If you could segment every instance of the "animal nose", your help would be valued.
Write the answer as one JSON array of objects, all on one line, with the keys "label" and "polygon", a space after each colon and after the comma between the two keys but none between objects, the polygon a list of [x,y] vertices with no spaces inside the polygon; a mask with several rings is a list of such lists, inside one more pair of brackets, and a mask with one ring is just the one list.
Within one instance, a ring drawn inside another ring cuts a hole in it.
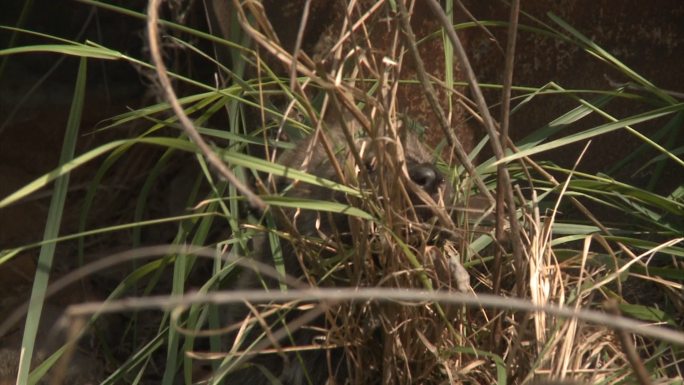
[{"label": "animal nose", "polygon": [[432,165],[428,163],[424,163],[411,167],[409,170],[409,175],[412,181],[429,193],[432,194],[436,193],[443,180],[441,173]]}]

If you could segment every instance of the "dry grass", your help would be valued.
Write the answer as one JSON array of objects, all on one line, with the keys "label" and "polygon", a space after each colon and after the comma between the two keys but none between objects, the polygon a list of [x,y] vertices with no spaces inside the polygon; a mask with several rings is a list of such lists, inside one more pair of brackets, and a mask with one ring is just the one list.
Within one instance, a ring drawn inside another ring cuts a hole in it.
[{"label": "dry grass", "polygon": [[[163,83],[175,114],[162,104],[114,118],[111,128],[133,120],[150,125],[137,137],[90,150],[68,167],[0,201],[1,208],[101,154],[143,144],[192,153],[200,167],[191,170],[199,182],[184,198],[189,214],[146,222],[140,218],[125,224],[43,241],[48,244],[117,231],[119,227],[142,229],[169,221],[180,224],[171,245],[114,255],[91,264],[55,283],[52,288],[120,266],[130,266],[108,294],[110,301],[72,307],[69,316],[162,309],[165,315],[152,323],[131,315],[120,336],[131,345],[106,355],[110,377],[102,383],[131,383],[145,376],[166,384],[196,376],[198,364],[210,367],[214,382],[256,357],[306,361],[307,352],[320,351],[325,359],[315,364],[336,367],[336,352],[343,351],[351,384],[525,384],[563,378],[581,383],[681,384],[682,315],[681,227],[667,216],[684,212],[680,193],[668,197],[533,160],[539,147],[513,144],[490,115],[473,74],[466,74],[474,102],[455,92],[451,69],[466,65],[449,54],[459,41],[443,39],[447,47],[428,59],[444,61],[444,73],[432,73],[420,62],[421,46],[437,39],[433,34],[420,41],[409,31],[412,2],[352,2],[322,34],[310,58],[303,49],[305,28],[299,28],[292,50],[284,47],[261,3],[234,1],[231,25],[237,36],[223,36],[234,42],[251,40],[251,44],[239,45],[189,31],[212,41],[234,58],[230,68],[216,67],[228,86],[201,85],[172,73],[174,78],[207,91],[176,99],[171,81]],[[435,200],[411,181],[407,157],[416,150],[406,138],[414,122],[405,112],[422,97],[440,125],[428,128],[436,159],[449,187]],[[469,124],[485,126],[494,157],[474,165],[452,126],[466,124],[455,116],[459,106],[467,106]],[[587,196],[618,209],[638,207],[631,221],[620,219],[608,223],[586,207]],[[226,303],[243,302],[248,311],[228,325],[225,321]],[[219,131],[203,127],[226,108],[229,130]],[[302,151],[300,171],[276,164],[294,151]],[[639,119],[651,120],[683,109],[674,102]],[[159,134],[163,127],[175,128],[178,114],[187,137]],[[551,140],[548,131],[540,142],[559,146],[577,141],[571,136]],[[141,191],[147,193],[165,166],[161,160]],[[157,43],[150,45],[156,57],[154,71],[166,77]],[[243,289],[246,281],[264,283],[273,293]],[[317,170],[314,152],[325,154],[328,171]],[[310,137],[294,150],[282,138]],[[36,244],[0,253],[2,262]],[[555,38],[587,43],[571,31]],[[502,88],[502,101],[509,98],[512,86],[508,80]],[[587,132],[589,138],[611,128],[600,125]],[[11,318],[0,326],[0,335],[17,320]],[[510,108],[505,101],[501,120],[507,122]],[[207,341],[210,352],[196,348],[197,341]],[[514,6],[509,25],[516,27],[518,15]],[[198,257],[213,258],[204,271]],[[331,224],[337,222],[349,227],[348,235]],[[640,323],[625,323],[621,315],[639,319]],[[367,147],[358,147],[358,135],[365,136]],[[471,274],[465,286],[461,264]],[[508,46],[506,57],[512,60],[515,46]],[[580,213],[568,220],[563,209]],[[341,136],[326,130],[338,124]],[[209,248],[185,248],[185,244],[205,245]],[[152,257],[145,265],[129,262]],[[118,59],[141,63],[122,54]],[[133,299],[116,300],[132,292]],[[580,97],[558,87],[555,91]],[[584,98],[577,108],[588,108]],[[170,31],[181,29],[165,22]],[[302,329],[310,339],[301,341]]]}]

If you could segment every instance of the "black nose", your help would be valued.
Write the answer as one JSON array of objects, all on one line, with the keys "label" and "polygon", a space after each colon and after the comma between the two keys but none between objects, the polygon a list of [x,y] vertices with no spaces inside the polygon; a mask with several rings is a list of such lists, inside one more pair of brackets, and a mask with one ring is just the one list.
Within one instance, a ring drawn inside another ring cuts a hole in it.
[{"label": "black nose", "polygon": [[409,168],[409,175],[412,181],[429,193],[432,194],[436,193],[443,180],[441,173],[432,165],[428,163],[415,165]]}]

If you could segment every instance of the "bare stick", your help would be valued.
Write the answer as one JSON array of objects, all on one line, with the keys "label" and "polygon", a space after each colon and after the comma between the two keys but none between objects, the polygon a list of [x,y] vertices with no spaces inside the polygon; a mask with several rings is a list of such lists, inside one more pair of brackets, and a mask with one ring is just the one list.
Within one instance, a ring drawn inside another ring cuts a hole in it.
[{"label": "bare stick", "polygon": [[202,138],[181,106],[174,91],[167,73],[167,70],[163,62],[159,45],[158,17],[158,7],[161,0],[150,0],[148,7],[148,13],[147,24],[149,49],[162,87],[166,98],[168,101],[187,135],[197,146],[207,159],[210,164],[230,183],[241,193],[246,197],[250,205],[254,208],[264,211],[267,207],[264,201],[251,191],[247,186],[242,183]]},{"label": "bare stick", "polygon": [[[516,41],[519,10],[519,0],[513,0],[511,7],[510,19],[508,27],[507,42],[505,58],[504,81],[502,92],[501,119],[501,131],[498,139],[504,153],[507,147],[508,139],[510,111],[510,102],[513,72],[514,58]],[[495,237],[498,240],[503,239],[504,235],[504,205],[506,188],[510,188],[510,183],[506,187],[506,181],[504,178],[504,170],[507,165],[501,164],[497,166],[497,185],[496,208]],[[494,253],[493,282],[493,290],[494,294],[500,294],[501,279],[502,271],[502,248],[496,248]],[[502,321],[501,317],[497,317],[495,325],[495,330],[492,334],[493,338],[493,346],[499,346],[501,335]],[[518,285],[517,292],[520,296],[525,281],[522,277],[518,277],[517,282]]]},{"label": "bare stick", "polygon": [[[304,34],[308,20],[309,12],[310,10],[311,0],[306,0],[303,9],[299,28],[296,39],[292,57],[295,62],[299,56]],[[297,70],[296,65],[290,65],[290,89],[294,90],[297,85]]]},{"label": "bare stick", "polygon": [[[48,299],[76,282],[99,272],[114,268],[118,265],[135,260],[144,259],[160,256],[176,254],[184,254],[211,259],[219,257],[226,263],[233,263],[246,269],[257,272],[262,275],[275,280],[279,280],[291,287],[298,288],[305,288],[302,282],[289,275],[283,276],[273,267],[255,260],[244,258],[228,253],[219,253],[210,247],[190,246],[183,246],[168,244],[142,247],[113,254],[98,259],[74,270],[53,282],[48,287],[45,298]],[[14,309],[0,324],[0,338],[8,334],[12,327],[24,317],[28,309],[28,301],[26,301]]]},{"label": "bare stick", "polygon": [[[495,157],[499,160],[504,157],[504,152],[495,125],[494,121],[490,113],[465,50],[448,18],[437,0],[426,0],[428,4],[446,32],[454,48],[454,52],[465,71],[466,79],[469,85],[483,120],[484,126],[491,139],[490,141]],[[507,205],[509,212],[513,250],[517,269],[521,272],[523,271],[522,254],[522,242],[516,215],[516,208],[509,174],[507,168],[503,167],[501,171],[503,184],[501,187],[505,188]]]},{"label": "bare stick", "polygon": [[454,149],[457,157],[459,161],[464,167],[472,178],[480,191],[489,201],[493,203],[493,198],[482,180],[477,173],[464,148],[449,126],[444,112],[438,100],[433,86],[427,77],[425,67],[416,45],[415,37],[411,28],[407,10],[402,0],[397,2],[401,16],[402,29],[404,30],[403,36],[416,66],[416,74],[424,90],[428,101],[431,107],[436,114],[442,130],[445,134],[449,143]]},{"label": "bare stick", "polygon": [[417,306],[430,302],[505,309],[518,311],[543,312],[561,317],[577,319],[631,332],[684,346],[684,336],[683,332],[593,310],[575,309],[560,305],[552,305],[538,306],[525,299],[484,294],[477,295],[454,292],[388,288],[314,288],[310,289],[293,289],[286,291],[246,290],[221,291],[206,293],[192,293],[181,296],[164,296],[134,297],[106,302],[93,302],[70,305],[65,314],[70,317],[94,314],[99,312],[107,313],[153,309],[170,309],[203,303],[222,304],[231,303],[254,302],[317,301],[334,302],[349,301],[362,302],[371,300],[381,302],[392,301],[405,303],[408,307],[410,302]]}]

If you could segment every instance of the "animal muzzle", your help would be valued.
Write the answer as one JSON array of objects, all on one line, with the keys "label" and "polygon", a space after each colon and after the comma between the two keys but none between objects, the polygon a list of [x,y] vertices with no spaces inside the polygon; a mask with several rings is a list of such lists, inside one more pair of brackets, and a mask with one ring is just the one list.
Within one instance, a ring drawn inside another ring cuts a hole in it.
[{"label": "animal muzzle", "polygon": [[439,170],[437,170],[435,166],[429,163],[422,163],[409,167],[408,171],[410,179],[432,197],[439,193],[439,188],[445,185],[445,179]]}]

